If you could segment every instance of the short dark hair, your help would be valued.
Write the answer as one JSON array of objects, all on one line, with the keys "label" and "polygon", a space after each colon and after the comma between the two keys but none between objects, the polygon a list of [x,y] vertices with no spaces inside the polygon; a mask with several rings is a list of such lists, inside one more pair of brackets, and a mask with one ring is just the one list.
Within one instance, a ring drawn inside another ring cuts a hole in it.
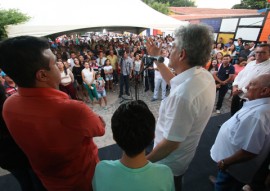
[{"label": "short dark hair", "polygon": [[231,55],[227,54],[223,56],[224,57],[222,58],[227,57],[231,58]]},{"label": "short dark hair", "polygon": [[44,38],[40,38],[29,36],[19,36],[21,37],[16,37],[5,40],[0,43],[0,68],[11,77],[18,86],[23,87],[35,87],[36,72],[41,69],[50,70],[49,66],[50,60],[42,54],[44,50],[49,49],[49,45],[48,40]]},{"label": "short dark hair", "polygon": [[266,44],[268,43],[264,44],[260,44],[256,46],[259,47],[268,47],[269,53],[270,51],[270,44]]},{"label": "short dark hair", "polygon": [[131,101],[123,104],[118,107],[118,109],[114,113],[111,120],[111,126],[113,134],[114,139],[117,143],[125,152],[127,156],[132,157],[136,156],[140,153],[152,142],[154,138],[155,126],[155,117],[144,102],[140,100],[135,101]]}]

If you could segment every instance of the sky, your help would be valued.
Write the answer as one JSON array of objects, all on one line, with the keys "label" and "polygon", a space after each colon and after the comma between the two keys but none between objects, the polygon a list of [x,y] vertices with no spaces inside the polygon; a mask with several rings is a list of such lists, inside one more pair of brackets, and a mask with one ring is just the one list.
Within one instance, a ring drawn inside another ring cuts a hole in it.
[{"label": "sky", "polygon": [[[239,4],[241,0],[193,0],[199,9],[200,8],[231,8],[233,5],[238,4]],[[18,3],[23,3],[23,0],[0,0],[0,8],[4,8],[17,7],[18,5]]]},{"label": "sky", "polygon": [[197,5],[198,8],[226,8],[230,9],[233,5],[238,4],[240,4],[241,0],[194,0],[196,5]]}]

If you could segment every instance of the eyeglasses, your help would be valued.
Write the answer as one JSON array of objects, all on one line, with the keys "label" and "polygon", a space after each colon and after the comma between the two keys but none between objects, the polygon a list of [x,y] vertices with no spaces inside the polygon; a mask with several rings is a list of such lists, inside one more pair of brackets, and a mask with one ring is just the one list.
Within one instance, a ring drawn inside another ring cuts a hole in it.
[{"label": "eyeglasses", "polygon": [[268,52],[264,51],[259,52],[261,51],[259,51],[254,52],[257,54],[266,54]]}]

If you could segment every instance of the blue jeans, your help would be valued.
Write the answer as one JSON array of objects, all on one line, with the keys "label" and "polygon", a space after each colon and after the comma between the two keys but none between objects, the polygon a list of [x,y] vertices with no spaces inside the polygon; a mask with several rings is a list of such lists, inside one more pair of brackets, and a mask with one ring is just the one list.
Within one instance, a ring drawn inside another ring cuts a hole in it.
[{"label": "blue jeans", "polygon": [[215,185],[215,191],[240,191],[244,185],[245,184],[240,182],[234,178],[227,172],[223,171],[219,171],[217,177]]},{"label": "blue jeans", "polygon": [[123,95],[123,87],[125,83],[125,93],[128,94],[129,94],[129,75],[125,75],[121,74],[120,79],[120,95]]}]

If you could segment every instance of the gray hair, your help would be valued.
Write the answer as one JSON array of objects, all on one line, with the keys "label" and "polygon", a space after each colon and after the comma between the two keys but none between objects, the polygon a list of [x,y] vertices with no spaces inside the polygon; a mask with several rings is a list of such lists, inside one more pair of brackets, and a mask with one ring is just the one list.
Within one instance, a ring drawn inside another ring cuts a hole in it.
[{"label": "gray hair", "polygon": [[212,31],[209,26],[204,25],[200,24],[188,24],[190,25],[178,27],[175,32],[175,45],[178,51],[180,52],[184,49],[186,52],[188,63],[191,67],[196,66],[203,66],[209,61],[212,48],[213,39],[214,39]]},{"label": "gray hair", "polygon": [[270,74],[264,74],[260,75],[256,78],[258,79],[261,86],[264,87],[270,88]]}]

